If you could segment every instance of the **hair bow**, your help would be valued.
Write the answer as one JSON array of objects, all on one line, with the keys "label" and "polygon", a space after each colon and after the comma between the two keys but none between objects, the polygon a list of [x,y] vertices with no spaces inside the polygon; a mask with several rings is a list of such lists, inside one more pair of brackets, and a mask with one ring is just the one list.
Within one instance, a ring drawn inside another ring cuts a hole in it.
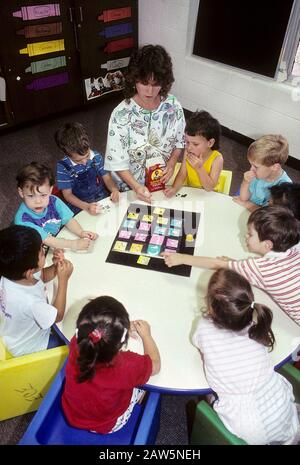
[{"label": "hair bow", "polygon": [[98,343],[101,339],[103,335],[101,330],[100,330],[96,328],[88,334],[88,337],[92,342],[94,344]]}]

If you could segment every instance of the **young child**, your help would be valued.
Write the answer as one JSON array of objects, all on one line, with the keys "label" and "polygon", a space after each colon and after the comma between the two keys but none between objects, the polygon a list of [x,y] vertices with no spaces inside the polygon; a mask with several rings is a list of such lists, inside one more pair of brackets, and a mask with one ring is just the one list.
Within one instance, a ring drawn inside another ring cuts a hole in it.
[{"label": "young child", "polygon": [[287,140],[282,135],[266,135],[253,142],[249,147],[247,155],[249,161],[251,165],[250,171],[245,172],[243,181],[240,188],[240,194],[236,197],[233,200],[246,208],[250,211],[254,211],[261,206],[267,206],[270,197],[270,193],[269,189],[273,186],[285,182],[293,182],[282,168],[288,157],[288,152],[289,148]]},{"label": "young child", "polygon": [[[41,236],[35,229],[24,226],[14,225],[0,231],[0,333],[9,352],[15,356],[19,356],[43,350],[50,347],[50,330],[53,323],[61,321],[64,315],[66,302],[66,296],[68,281],[73,269],[71,262],[62,258],[51,266],[44,268],[45,262],[45,256]],[[58,290],[53,305],[48,304],[45,292],[45,283],[52,280],[56,275],[58,280]]]},{"label": "young child", "polygon": [[[16,178],[19,194],[23,200],[14,218],[14,223],[31,227],[37,230],[40,234],[45,245],[54,248],[69,248],[73,250],[84,250],[88,249],[90,242],[98,237],[98,234],[88,231],[84,231],[78,222],[73,218],[74,214],[59,198],[51,195],[54,182],[54,178],[50,169],[44,165],[32,161],[30,164],[21,169]],[[64,225],[69,230],[80,238],[71,240],[54,237]]]},{"label": "young child", "polygon": [[297,245],[300,239],[300,224],[296,219],[291,211],[283,207],[277,206],[267,206],[252,212],[248,220],[248,233],[246,237],[247,246],[249,251],[261,255],[261,258],[250,258],[237,261],[223,257],[217,258],[203,257],[172,253],[163,253],[167,266],[171,267],[183,264],[211,269],[222,268],[230,268],[242,275],[252,284],[266,291],[274,300],[296,323],[300,325],[300,255]]},{"label": "young child", "polygon": [[221,269],[213,274],[208,284],[207,297],[207,311],[205,316],[201,319],[193,336],[193,343],[202,352],[207,381],[218,397],[213,406],[226,427],[234,434],[243,439],[250,445],[267,444],[296,444],[300,439],[300,428],[292,386],[284,377],[274,371],[268,351],[273,349],[275,339],[271,329],[272,313],[269,308],[256,302],[250,285],[247,280],[234,271]]},{"label": "young child", "polygon": [[277,185],[270,187],[270,198],[269,205],[280,205],[290,209],[293,213],[296,219],[300,220],[300,183],[294,183],[287,182]]},{"label": "young child", "polygon": [[164,192],[167,198],[175,195],[185,182],[187,186],[201,188],[202,187],[207,191],[213,191],[217,186],[220,174],[223,167],[223,158],[221,154],[218,150],[221,130],[219,122],[206,111],[200,111],[194,113],[189,119],[186,124],[185,131],[185,137],[186,147],[182,163],[172,187],[167,187]]},{"label": "young child", "polygon": [[[90,301],[82,310],[77,321],[76,335],[72,339],[70,345],[70,354],[66,369],[66,381],[62,399],[62,406],[67,419],[72,426],[103,434],[115,432],[124,426],[128,420],[136,403],[140,401],[145,392],[135,387],[147,382],[150,376],[160,372],[160,356],[156,345],[151,335],[149,323],[141,320],[134,321],[130,323],[128,313],[122,304],[112,297],[102,296]],[[129,329],[137,332],[142,338],[145,356],[120,349],[127,344]]]},{"label": "young child", "polygon": [[59,148],[65,153],[65,157],[61,160],[57,162],[57,187],[62,190],[63,196],[67,204],[75,214],[82,210],[84,210],[93,215],[100,213],[101,208],[96,202],[110,195],[111,200],[118,203],[119,197],[119,191],[109,172],[104,169],[104,162],[102,156],[98,152],[91,150],[88,136],[83,126],[79,123],[67,123],[55,132],[55,140]]}]

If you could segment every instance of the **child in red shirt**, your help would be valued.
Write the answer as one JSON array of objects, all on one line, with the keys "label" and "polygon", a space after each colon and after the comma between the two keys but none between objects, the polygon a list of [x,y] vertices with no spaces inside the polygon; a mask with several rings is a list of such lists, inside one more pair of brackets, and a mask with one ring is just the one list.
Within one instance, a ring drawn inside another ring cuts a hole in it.
[{"label": "child in red shirt", "polygon": [[[72,426],[103,434],[115,432],[124,426],[128,420],[136,403],[142,399],[144,391],[135,387],[146,383],[151,376],[159,372],[160,368],[160,356],[156,345],[151,335],[149,323],[141,320],[130,322],[128,313],[122,304],[112,297],[102,296],[90,301],[82,310],[77,321],[76,335],[72,339],[70,345],[70,354],[66,369],[66,380],[62,400],[62,406],[67,419]],[[144,355],[120,349],[127,343],[129,330],[137,332],[141,337],[144,348]]]}]

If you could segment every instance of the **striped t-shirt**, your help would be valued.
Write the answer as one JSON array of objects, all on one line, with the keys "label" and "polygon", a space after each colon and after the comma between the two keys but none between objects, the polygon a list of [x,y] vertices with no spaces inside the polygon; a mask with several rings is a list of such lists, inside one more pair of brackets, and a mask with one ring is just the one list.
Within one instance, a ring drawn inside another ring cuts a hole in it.
[{"label": "striped t-shirt", "polygon": [[248,337],[249,326],[240,332],[216,327],[212,320],[208,318],[201,318],[193,337],[193,344],[198,347],[203,355],[203,360],[206,378],[210,386],[218,395],[218,399],[213,406],[227,428],[234,434],[240,437],[250,444],[291,443],[300,430],[291,384],[283,377],[274,371],[267,348],[261,344]]},{"label": "striped t-shirt", "polygon": [[252,284],[266,291],[273,299],[296,323],[300,325],[300,249],[296,246],[284,252],[276,252],[272,251],[260,258],[252,258],[236,261],[228,261],[229,268],[234,270],[246,278]]}]

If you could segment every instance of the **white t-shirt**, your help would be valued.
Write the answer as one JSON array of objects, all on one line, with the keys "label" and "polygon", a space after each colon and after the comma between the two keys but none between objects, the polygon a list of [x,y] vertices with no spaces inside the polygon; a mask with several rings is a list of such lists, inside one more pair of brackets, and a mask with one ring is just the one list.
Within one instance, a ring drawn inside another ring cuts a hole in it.
[{"label": "white t-shirt", "polygon": [[47,348],[50,334],[50,328],[56,319],[57,313],[57,309],[53,306],[47,303],[45,291],[45,285],[43,281],[39,279],[35,285],[23,285],[12,281],[2,277],[0,281],[0,334],[8,351],[14,356],[19,356],[43,350]]},{"label": "white t-shirt", "polygon": [[248,327],[238,332],[216,327],[212,320],[202,317],[193,336],[193,344],[200,349],[203,356],[206,378],[211,388],[218,394],[218,398],[213,407],[216,411],[227,428],[234,434],[243,439],[249,444],[265,444],[278,442],[283,443],[292,441],[300,429],[292,388],[289,382],[282,376],[274,371],[268,349],[248,336]]}]

